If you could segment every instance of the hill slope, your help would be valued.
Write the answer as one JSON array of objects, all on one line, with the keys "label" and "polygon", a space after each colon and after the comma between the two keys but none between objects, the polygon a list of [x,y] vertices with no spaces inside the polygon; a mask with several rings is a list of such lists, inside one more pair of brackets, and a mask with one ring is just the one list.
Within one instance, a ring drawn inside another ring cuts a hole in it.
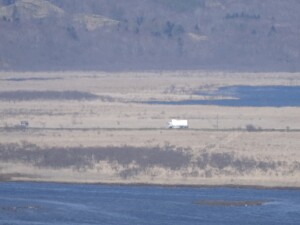
[{"label": "hill slope", "polygon": [[0,0],[0,70],[86,70],[103,69],[107,70],[152,69],[216,69],[258,71],[300,71],[300,13],[300,2],[296,0],[263,0],[244,1],[234,0],[134,0],[121,1],[115,0],[47,0]]}]

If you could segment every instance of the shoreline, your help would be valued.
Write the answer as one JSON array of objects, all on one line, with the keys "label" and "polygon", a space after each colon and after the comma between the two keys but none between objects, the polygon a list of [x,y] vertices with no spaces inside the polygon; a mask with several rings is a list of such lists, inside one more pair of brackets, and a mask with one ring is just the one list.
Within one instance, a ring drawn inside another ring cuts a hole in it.
[{"label": "shoreline", "polygon": [[31,183],[50,184],[54,184],[77,185],[87,185],[110,186],[119,186],[130,187],[128,186],[135,187],[153,187],[176,188],[207,188],[211,189],[216,188],[220,188],[241,189],[245,189],[268,190],[291,190],[300,191],[300,187],[294,186],[271,186],[257,185],[253,185],[223,184],[225,185],[219,184],[214,185],[204,184],[171,184],[149,183],[140,183],[134,182],[130,183],[120,182],[70,182],[64,181],[66,182],[54,181],[45,181],[23,180],[10,180],[0,179],[0,184],[3,183]]}]

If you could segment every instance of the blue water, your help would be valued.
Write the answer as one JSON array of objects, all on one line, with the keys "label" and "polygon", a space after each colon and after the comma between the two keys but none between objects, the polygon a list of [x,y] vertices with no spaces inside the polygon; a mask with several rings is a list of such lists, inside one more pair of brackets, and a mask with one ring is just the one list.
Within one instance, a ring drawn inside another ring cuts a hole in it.
[{"label": "blue water", "polygon": [[232,99],[206,100],[191,100],[177,101],[163,102],[159,101],[147,102],[153,104],[161,104],[184,105],[215,105],[222,106],[245,107],[300,107],[300,86],[227,86],[220,88],[214,92],[210,93],[204,92],[199,92],[193,93],[203,96],[211,97],[220,96],[234,98]]},{"label": "blue water", "polygon": [[[0,183],[0,225],[31,225],[60,224],[73,225],[77,224],[84,225],[100,224],[111,225],[144,225],[173,225],[206,224],[223,225],[242,224],[265,225],[300,224],[300,190],[268,190],[225,188],[198,188],[176,187],[136,186],[81,185],[76,184],[28,183]],[[260,206],[241,207],[233,206],[201,206],[193,203],[199,200],[226,200],[230,201],[243,200],[264,200],[268,202]]]}]

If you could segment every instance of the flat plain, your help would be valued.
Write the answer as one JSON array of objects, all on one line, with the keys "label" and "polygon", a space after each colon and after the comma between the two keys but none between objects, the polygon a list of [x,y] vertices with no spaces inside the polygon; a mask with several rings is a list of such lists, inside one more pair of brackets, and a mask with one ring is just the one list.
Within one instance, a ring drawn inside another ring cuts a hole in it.
[{"label": "flat plain", "polygon": [[[211,93],[222,87],[235,86],[300,86],[300,73],[244,73],[189,71],[146,71],[144,72],[13,72],[0,72],[0,180],[9,180],[65,182],[112,183],[134,183],[172,185],[222,185],[280,187],[300,187],[300,108],[291,106],[281,107],[226,106],[191,104],[171,104],[177,101],[227,99],[229,96],[198,94]],[[189,128],[181,130],[167,129],[167,122],[174,118],[189,120]],[[21,127],[21,121],[28,121],[29,127]]]}]

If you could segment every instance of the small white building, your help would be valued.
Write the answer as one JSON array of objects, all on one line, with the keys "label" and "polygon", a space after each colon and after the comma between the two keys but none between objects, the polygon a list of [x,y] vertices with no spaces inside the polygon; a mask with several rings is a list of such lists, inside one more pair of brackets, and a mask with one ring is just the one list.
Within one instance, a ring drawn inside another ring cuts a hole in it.
[{"label": "small white building", "polygon": [[169,122],[168,123],[168,128],[175,129],[182,129],[186,128],[184,129],[188,128],[188,120],[181,120],[173,119]]}]

